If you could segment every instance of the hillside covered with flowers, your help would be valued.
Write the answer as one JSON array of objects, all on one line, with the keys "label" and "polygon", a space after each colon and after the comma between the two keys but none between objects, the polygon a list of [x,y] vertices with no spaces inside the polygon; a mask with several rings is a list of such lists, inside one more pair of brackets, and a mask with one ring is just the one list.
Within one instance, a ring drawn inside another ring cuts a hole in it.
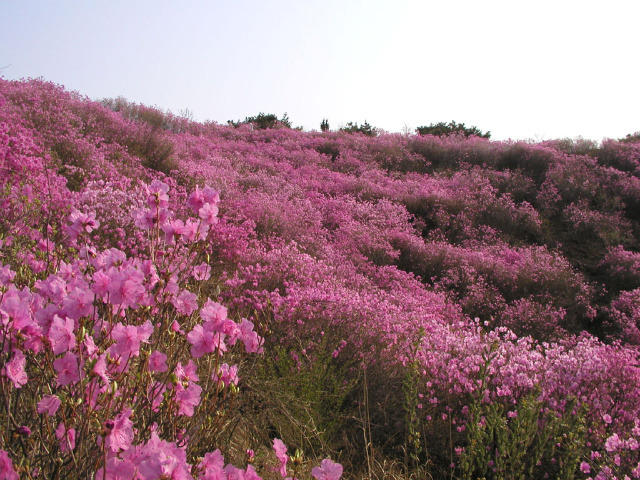
[{"label": "hillside covered with flowers", "polygon": [[95,102],[43,80],[0,81],[0,478],[225,479],[453,478],[457,479],[640,478],[640,136],[597,143],[583,140],[497,142],[479,136],[382,134],[376,136],[342,131],[302,132],[277,121],[265,129],[254,122],[200,123],[120,99]]}]

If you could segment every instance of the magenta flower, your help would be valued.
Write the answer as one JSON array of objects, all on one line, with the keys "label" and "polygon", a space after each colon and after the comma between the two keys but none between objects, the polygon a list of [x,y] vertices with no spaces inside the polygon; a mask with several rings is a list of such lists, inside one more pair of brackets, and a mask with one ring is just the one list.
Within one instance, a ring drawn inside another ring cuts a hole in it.
[{"label": "magenta flower", "polygon": [[190,351],[192,356],[195,358],[199,358],[208,353],[215,351],[216,347],[216,334],[208,331],[205,331],[202,325],[196,325],[191,332],[187,333],[187,339],[189,343],[193,345]]},{"label": "magenta flower", "polygon": [[179,381],[186,380],[190,382],[199,382],[199,377],[197,374],[197,367],[193,361],[194,360],[190,360],[185,367],[180,363],[178,363],[175,369],[175,373]]},{"label": "magenta flower", "polygon": [[238,366],[236,365],[229,366],[226,362],[219,366],[219,370],[217,374],[215,373],[212,375],[212,379],[217,382],[222,382],[226,386],[228,386],[233,383],[233,384],[237,385],[239,380],[237,374],[238,370]]},{"label": "magenta flower", "polygon": [[53,364],[54,368],[58,374],[57,382],[58,386],[65,386],[80,380],[78,368],[78,361],[76,355],[71,352],[67,352],[64,357],[54,360]]},{"label": "magenta flower", "polygon": [[339,464],[334,462],[329,459],[324,459],[321,463],[320,467],[314,467],[311,472],[314,477],[318,480],[338,480],[341,478],[343,471],[343,467]]},{"label": "magenta flower", "polygon": [[41,414],[46,413],[50,416],[54,416],[61,404],[61,400],[55,395],[45,395],[40,401],[37,405],[37,412]]},{"label": "magenta flower", "polygon": [[25,370],[26,362],[26,358],[21,350],[16,349],[13,357],[10,361],[6,363],[4,370],[6,375],[13,383],[15,388],[20,388],[28,382],[28,378]]},{"label": "magenta flower", "polygon": [[198,307],[197,299],[197,295],[193,293],[186,290],[182,290],[178,296],[173,298],[172,303],[176,309],[177,312],[183,315],[191,315]]},{"label": "magenta flower", "polygon": [[76,345],[74,320],[65,316],[64,320],[57,315],[54,315],[49,332],[48,337],[55,355],[57,355],[73,349]]},{"label": "magenta flower", "polygon": [[0,450],[0,479],[7,480],[20,480],[19,476],[14,469],[12,461],[9,457],[8,453],[4,450]]},{"label": "magenta flower", "polygon": [[212,225],[217,224],[219,220],[217,217],[219,212],[218,207],[210,203],[206,203],[198,212],[199,216],[203,221],[206,225]]},{"label": "magenta flower", "polygon": [[169,369],[166,363],[167,355],[161,352],[156,350],[150,356],[148,365],[149,371],[154,372],[165,372]]},{"label": "magenta flower", "polygon": [[220,192],[217,190],[205,184],[205,188],[202,191],[205,203],[208,203],[217,205],[220,201]]},{"label": "magenta flower", "polygon": [[74,450],[75,448],[76,431],[73,428],[67,429],[64,423],[60,423],[57,428],[55,432],[56,437],[59,441],[59,447],[62,452],[66,452]]},{"label": "magenta flower", "polygon": [[168,205],[168,196],[169,186],[163,182],[157,180],[153,180],[151,184],[147,188],[148,195],[147,200],[147,204],[150,208],[154,209],[159,208],[166,208]]},{"label": "magenta flower", "polygon": [[206,322],[210,321],[213,322],[217,322],[223,320],[227,318],[227,308],[220,304],[209,299],[208,299],[204,306],[200,311],[200,315],[202,319]]},{"label": "magenta flower", "polygon": [[248,465],[245,472],[244,473],[244,480],[262,480],[262,479],[257,473],[253,465]]},{"label": "magenta flower", "polygon": [[140,326],[128,325],[124,325],[120,322],[114,327],[111,333],[112,338],[116,343],[110,347],[110,351],[115,354],[127,358],[130,356],[139,356],[141,343],[147,343],[153,331],[153,325],[148,321]]},{"label": "magenta flower", "polygon": [[287,454],[287,448],[285,444],[281,440],[277,438],[273,440],[273,447],[275,451],[276,456],[279,461],[280,465],[278,470],[281,476],[285,478],[287,474],[286,467],[289,458]]},{"label": "magenta flower", "polygon": [[219,449],[217,449],[213,452],[210,452],[205,454],[202,461],[198,464],[198,468],[202,473],[199,478],[202,480],[226,480],[226,474],[224,471],[224,458]]},{"label": "magenta flower", "polygon": [[190,383],[186,390],[179,382],[175,387],[176,394],[175,397],[179,407],[178,411],[178,415],[185,415],[190,417],[193,416],[195,407],[200,405],[202,388],[195,383]]},{"label": "magenta flower", "polygon": [[110,384],[110,379],[108,375],[107,357],[107,353],[102,353],[99,357],[92,369],[92,373],[98,376],[108,385]]},{"label": "magenta flower", "polygon": [[76,320],[82,317],[88,316],[92,313],[94,308],[93,303],[95,296],[91,290],[82,289],[77,287],[72,289],[63,301],[64,310],[66,315]]},{"label": "magenta flower", "polygon": [[195,191],[190,194],[187,199],[187,206],[196,214],[199,210],[205,203],[204,195],[202,190],[201,190],[196,186]]},{"label": "magenta flower", "polygon": [[193,277],[195,280],[202,281],[208,280],[211,276],[211,268],[207,263],[203,263],[193,268]]},{"label": "magenta flower", "polygon": [[[96,480],[131,480],[136,478],[136,468],[132,461],[128,459],[121,459],[116,457],[112,457],[107,460],[105,468],[102,468],[97,472],[95,476]],[[106,476],[105,474],[105,470],[106,468]]]},{"label": "magenta flower", "polygon": [[239,326],[239,339],[243,341],[247,353],[262,353],[262,347],[263,339],[253,330],[254,326],[252,322],[248,320],[243,318],[241,323]]},{"label": "magenta flower", "polygon": [[130,447],[133,440],[134,433],[133,430],[133,423],[129,418],[132,414],[131,408],[127,408],[117,415],[113,421],[113,426],[106,438],[106,447],[112,451],[117,452],[120,450],[126,450]]}]

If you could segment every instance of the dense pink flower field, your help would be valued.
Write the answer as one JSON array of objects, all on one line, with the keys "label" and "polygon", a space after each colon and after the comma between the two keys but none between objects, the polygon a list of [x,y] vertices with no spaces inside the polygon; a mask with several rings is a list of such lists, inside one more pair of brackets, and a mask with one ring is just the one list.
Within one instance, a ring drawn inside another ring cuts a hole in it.
[{"label": "dense pink flower field", "polygon": [[97,103],[40,80],[0,83],[0,426],[0,478],[201,479],[330,478],[392,475],[423,475],[435,478],[640,478],[640,143],[617,141],[493,142],[480,137],[383,134],[379,136],[202,124],[120,100]]}]

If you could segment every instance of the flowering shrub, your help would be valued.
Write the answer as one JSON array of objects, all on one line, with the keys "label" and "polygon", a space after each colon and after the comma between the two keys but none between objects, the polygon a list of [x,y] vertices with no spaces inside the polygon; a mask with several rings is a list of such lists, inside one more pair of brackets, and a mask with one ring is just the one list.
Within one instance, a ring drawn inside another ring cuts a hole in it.
[{"label": "flowering shrub", "polygon": [[[552,476],[610,478],[638,475],[638,420],[640,416],[637,281],[640,187],[632,145],[606,140],[601,147],[563,142],[494,142],[478,137],[382,134],[373,136],[195,123],[147,107],[115,101],[106,107],[40,80],[0,83],[0,418],[0,477],[81,478],[340,478],[343,466],[323,457],[337,458],[352,477],[403,470],[407,476],[457,477]],[[171,168],[154,168],[149,162],[154,141],[171,153]],[[516,439],[531,442],[520,450]],[[314,453],[304,461],[302,450]]]}]

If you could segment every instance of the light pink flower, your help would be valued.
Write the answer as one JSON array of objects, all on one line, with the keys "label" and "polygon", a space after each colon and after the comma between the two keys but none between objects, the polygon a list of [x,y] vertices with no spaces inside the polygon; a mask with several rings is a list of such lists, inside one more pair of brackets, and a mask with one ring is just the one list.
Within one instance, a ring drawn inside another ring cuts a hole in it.
[{"label": "light pink flower", "polygon": [[25,370],[26,362],[26,358],[21,350],[15,349],[13,358],[10,361],[6,363],[4,370],[6,375],[13,383],[15,388],[20,388],[28,382],[28,378]]},{"label": "light pink flower", "polygon": [[279,472],[282,477],[285,478],[287,473],[286,468],[287,463],[289,458],[287,454],[287,448],[285,444],[281,440],[277,438],[273,440],[273,447],[275,451],[276,456],[280,464],[279,468]]},{"label": "light pink flower", "polygon": [[324,459],[321,463],[320,467],[314,467],[311,472],[314,477],[318,480],[338,480],[341,478],[343,471],[343,467],[339,464],[334,462],[329,459]]},{"label": "light pink flower", "polygon": [[210,203],[206,203],[198,212],[199,216],[205,224],[212,225],[217,224],[219,220],[217,217],[219,212],[218,207]]},{"label": "light pink flower", "polygon": [[193,268],[193,279],[200,281],[204,281],[208,280],[211,276],[211,268],[207,263],[203,263]]},{"label": "light pink flower", "polygon": [[215,334],[209,331],[205,331],[202,325],[196,325],[191,332],[187,333],[187,340],[192,346],[190,351],[192,356],[195,358],[199,358],[208,353],[214,352],[219,343],[223,343],[220,338],[220,334]]},{"label": "light pink flower", "polygon": [[108,435],[107,434],[105,446],[113,452],[117,452],[120,450],[126,450],[130,447],[133,440],[134,433],[133,430],[133,423],[129,418],[132,414],[131,408],[127,408],[117,415],[113,421],[113,425]]},{"label": "light pink flower", "polygon": [[64,423],[60,423],[55,431],[56,437],[59,441],[59,447],[62,452],[66,452],[74,450],[75,448],[76,431],[72,428],[68,429],[65,427]]},{"label": "light pink flower", "polygon": [[57,315],[54,315],[48,335],[54,354],[58,355],[74,348],[76,344],[74,320],[70,318],[66,317],[63,319]]},{"label": "light pink flower", "polygon": [[186,390],[181,383],[177,383],[175,388],[176,394],[175,398],[179,406],[178,415],[185,415],[190,417],[193,416],[195,407],[200,405],[202,388],[198,385],[194,383],[190,383]]},{"label": "light pink flower", "polygon": [[40,401],[37,405],[37,412],[43,414],[41,413],[46,413],[50,416],[54,416],[61,404],[61,400],[55,395],[45,395]]},{"label": "light pink flower", "polygon": [[78,368],[78,361],[76,355],[68,351],[64,357],[54,360],[53,364],[54,368],[58,374],[57,382],[58,386],[65,386],[80,380]]},{"label": "light pink flower", "polygon": [[128,459],[122,459],[115,457],[110,457],[106,463],[106,476],[105,473],[105,468],[99,469],[95,476],[96,480],[131,480],[136,478],[136,468],[132,461]]},{"label": "light pink flower", "polygon": [[0,450],[0,479],[7,480],[20,480],[18,475],[13,466],[12,460],[9,457],[8,453],[4,450]]},{"label": "light pink flower", "polygon": [[178,296],[173,298],[172,303],[176,309],[179,314],[186,315],[190,315],[198,308],[197,297],[195,293],[190,292],[186,290],[182,290]]},{"label": "light pink flower", "polygon": [[148,365],[149,371],[154,372],[165,372],[169,369],[166,363],[167,355],[161,352],[156,350],[150,356]]}]

